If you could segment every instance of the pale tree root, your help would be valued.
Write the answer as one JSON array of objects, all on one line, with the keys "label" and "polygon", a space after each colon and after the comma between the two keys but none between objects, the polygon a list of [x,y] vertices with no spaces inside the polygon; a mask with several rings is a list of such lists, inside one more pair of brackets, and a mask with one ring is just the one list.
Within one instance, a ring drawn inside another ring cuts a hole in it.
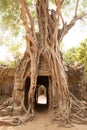
[{"label": "pale tree root", "polygon": [[87,104],[78,100],[76,97],[71,94],[71,91],[70,93],[70,104],[68,108],[69,109],[63,109],[63,111],[60,111],[58,108],[58,107],[55,109],[54,109],[52,117],[52,120],[55,124],[55,122],[59,125],[57,126],[66,127],[72,127],[74,123],[75,125],[75,123],[78,124],[86,124],[87,126]]},{"label": "pale tree root", "polygon": [[31,115],[33,118],[35,114],[34,113],[34,104],[33,103],[29,103],[28,110],[26,108],[24,104],[24,98],[21,103],[21,106],[23,110],[26,114],[27,115],[31,114]]},{"label": "pale tree root", "polygon": [[0,120],[0,124],[2,125],[11,126],[9,125],[14,126],[15,126],[19,125],[24,124],[28,121],[30,120],[31,122],[33,118],[31,115],[23,115],[25,116],[20,116],[6,117],[2,117]]},{"label": "pale tree root", "polygon": [[33,119],[33,118],[32,114],[28,114],[30,115],[26,114],[23,116],[17,116],[9,117],[11,116],[7,117],[1,117],[0,122],[1,125],[11,126],[9,125],[14,126],[15,126],[19,125],[24,124],[28,121],[32,121]]},{"label": "pale tree root", "polygon": [[[56,123],[59,125],[57,126],[64,127],[73,127],[73,124],[87,124],[87,104],[84,104],[84,103],[80,101],[70,93],[70,100],[69,107],[65,107],[63,110],[64,111],[60,111],[59,112],[58,105],[57,106],[54,110],[54,112],[52,116],[53,117],[52,122]],[[22,102],[21,107],[25,112],[25,114],[21,116],[9,116],[1,117],[0,120],[0,124],[6,126],[10,126],[8,125],[14,126],[21,125],[19,124],[24,124],[28,121],[29,121],[33,120],[34,116],[34,111],[33,104],[29,104],[28,110],[26,109],[24,104]],[[0,110],[4,109],[2,108],[4,108],[5,110],[6,106],[12,105],[12,99],[4,103],[3,104]],[[67,108],[69,109],[66,109]]]},{"label": "pale tree root", "polygon": [[[24,104],[23,101],[20,107],[21,108],[20,111],[26,112],[24,113],[20,116],[21,115],[17,116],[13,115],[9,116],[1,116],[0,119],[0,125],[8,126],[12,125],[10,126],[16,126],[22,124],[24,124],[28,121],[32,121],[34,117],[34,113],[33,104],[29,104],[28,110],[26,109]],[[7,102],[5,102],[0,106],[0,110],[5,110],[10,106],[12,106],[13,107],[12,111],[13,109],[13,112],[15,107],[13,106],[14,102],[13,104],[13,100],[11,97],[8,101],[7,99]]]},{"label": "pale tree root", "polygon": [[4,104],[0,105],[0,110],[1,110],[7,107],[8,106],[12,105],[13,103],[13,97],[10,98],[6,101],[2,103]]}]

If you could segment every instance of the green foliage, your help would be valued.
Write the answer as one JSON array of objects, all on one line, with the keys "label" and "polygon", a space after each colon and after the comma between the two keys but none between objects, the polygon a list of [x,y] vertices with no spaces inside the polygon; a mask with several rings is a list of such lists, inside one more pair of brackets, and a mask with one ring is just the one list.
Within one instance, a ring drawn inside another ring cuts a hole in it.
[{"label": "green foliage", "polygon": [[10,52],[11,52],[13,56],[13,59],[16,60],[20,59],[21,55],[21,52],[19,51],[21,46],[20,44],[13,44],[11,47],[10,45],[8,49],[9,51]]},{"label": "green foliage", "polygon": [[2,66],[15,67],[16,67],[17,63],[14,61],[7,62],[7,61],[0,60],[0,65]]},{"label": "green foliage", "polygon": [[[21,11],[20,7],[21,9],[21,7],[18,0],[0,0],[0,24],[3,25],[4,25],[4,27],[12,29],[13,32],[16,36],[19,33],[20,29],[20,24],[22,27],[22,23],[20,19]],[[68,21],[70,17],[70,20],[73,15],[74,15],[73,11],[75,11],[76,0],[64,0],[64,3],[62,9],[63,7],[63,12],[65,16],[66,19],[66,16]],[[32,16],[35,21],[36,25],[37,24],[36,19],[36,15],[35,8],[36,0],[26,0],[26,2],[31,12]],[[86,9],[87,3],[87,1],[85,0],[83,0],[80,5],[81,5],[80,7],[80,11],[81,9],[82,11]],[[56,3],[54,1],[56,0],[50,0],[51,4],[52,7],[52,4]],[[70,12],[71,9],[71,14]]]},{"label": "green foliage", "polygon": [[1,4],[0,8],[1,20],[0,21],[1,25],[4,25],[4,27],[18,30],[19,29],[18,26],[19,28],[18,24],[19,22],[20,24],[20,8],[18,0],[13,1],[15,0],[0,0],[0,6]]},{"label": "green foliage", "polygon": [[[2,49],[3,53],[5,53],[6,56],[5,57],[2,61],[1,59],[0,61],[2,64],[6,64],[7,66],[7,64],[12,66],[16,64],[14,63],[18,63],[16,62],[18,61],[22,58],[24,53],[25,47],[26,44],[24,39],[20,37],[22,36],[18,35],[20,36],[14,36],[13,33],[12,33],[8,31],[4,32],[4,30],[3,33],[0,34],[1,38],[0,36],[0,48],[4,49],[3,51]],[[6,52],[5,50],[3,47],[3,45],[6,49]],[[3,34],[4,33],[4,36]]]},{"label": "green foliage", "polygon": [[78,54],[79,52],[78,59],[79,64],[84,64],[85,65],[85,69],[87,73],[87,39],[85,40],[80,43],[80,47],[78,49]]},{"label": "green foliage", "polygon": [[77,59],[77,48],[74,47],[70,49],[64,54],[64,61],[70,64],[74,64],[74,63]]},{"label": "green foliage", "polygon": [[64,61],[69,63],[70,64],[74,64],[76,60],[78,63],[79,64],[84,64],[85,66],[86,74],[87,72],[87,39],[81,42],[79,47],[77,48],[72,48],[67,51],[64,55]]},{"label": "green foliage", "polygon": [[[5,29],[9,29],[15,34],[13,35],[18,35],[20,31],[20,29],[23,25],[20,17],[21,15],[21,6],[18,0],[0,0],[0,23],[1,27],[0,25],[1,29],[3,26]],[[33,1],[29,0],[26,0],[26,2],[31,12],[33,19],[36,19],[35,6],[35,1],[37,0],[31,0]]]}]

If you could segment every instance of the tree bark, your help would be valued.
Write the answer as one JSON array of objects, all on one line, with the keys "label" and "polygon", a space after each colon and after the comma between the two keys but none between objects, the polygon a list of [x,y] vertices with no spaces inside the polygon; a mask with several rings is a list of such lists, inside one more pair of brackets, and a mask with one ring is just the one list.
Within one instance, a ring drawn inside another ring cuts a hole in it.
[{"label": "tree bark", "polygon": [[[20,2],[22,7],[21,10],[21,17],[23,21],[24,26],[26,31],[26,39],[27,43],[26,48],[26,53],[28,53],[30,60],[31,64],[30,68],[31,67],[30,71],[31,75],[30,73],[30,80],[31,78],[30,83],[30,87],[28,95],[28,108],[27,113],[28,115],[31,111],[34,116],[33,106],[34,102],[34,98],[36,86],[37,81],[38,67],[38,59],[37,61],[38,57],[37,59],[38,52],[38,48],[37,39],[34,28],[34,22],[32,18],[29,10],[27,6],[26,5],[25,1],[23,0],[19,0],[19,3]],[[30,25],[29,26],[28,20],[30,21]]]}]

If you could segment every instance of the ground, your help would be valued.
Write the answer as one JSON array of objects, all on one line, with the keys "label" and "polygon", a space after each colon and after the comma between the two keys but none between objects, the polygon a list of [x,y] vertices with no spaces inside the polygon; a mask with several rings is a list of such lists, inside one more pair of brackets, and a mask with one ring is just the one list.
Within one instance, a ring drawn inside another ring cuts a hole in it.
[{"label": "ground", "polygon": [[56,124],[52,124],[50,120],[50,113],[44,112],[40,113],[36,113],[36,116],[34,120],[32,121],[27,122],[25,125],[22,125],[13,127],[9,126],[10,127],[4,126],[0,126],[0,130],[87,130],[87,125],[74,125],[73,127],[69,128],[58,127],[58,125]]},{"label": "ground", "polygon": [[36,109],[35,114],[34,120],[30,121],[27,122],[27,123],[17,126],[0,126],[0,130],[87,130],[87,125],[75,124],[74,123],[72,127],[59,127],[57,123],[55,122],[54,124],[51,119],[52,113],[50,112],[49,111],[47,108],[48,107],[43,105],[46,103],[46,97],[44,95],[40,95],[42,96],[39,96],[38,101],[39,103],[43,103]]}]

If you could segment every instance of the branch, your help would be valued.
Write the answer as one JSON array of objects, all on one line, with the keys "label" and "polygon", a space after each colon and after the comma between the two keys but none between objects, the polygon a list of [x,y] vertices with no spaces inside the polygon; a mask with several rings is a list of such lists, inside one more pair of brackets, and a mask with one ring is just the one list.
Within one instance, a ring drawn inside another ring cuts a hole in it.
[{"label": "branch", "polygon": [[56,5],[58,5],[59,2],[61,6],[62,5],[64,1],[65,0],[55,0]]},{"label": "branch", "polygon": [[41,3],[43,12],[44,20],[45,18],[44,27],[44,34],[45,32],[44,37],[46,43],[47,43],[48,31],[48,27],[47,29],[48,25],[48,21],[47,17],[48,11],[47,13],[48,4],[48,0],[45,1],[47,2],[45,2],[42,0]]},{"label": "branch", "polygon": [[64,23],[64,25],[62,29],[57,31],[61,32],[60,33],[60,36],[58,36],[59,44],[60,44],[63,38],[68,32],[75,24],[77,20],[77,18],[78,17],[74,16],[70,23],[67,25],[67,23]]},{"label": "branch", "polygon": [[56,10],[57,18],[55,22],[55,26],[53,34],[51,38],[52,39],[53,38],[54,39],[57,34],[58,36],[58,31],[59,23],[61,15],[60,7],[61,9],[60,1],[59,0],[55,0],[55,1],[57,8]]},{"label": "branch", "polygon": [[22,11],[23,9],[22,13],[23,12],[27,19],[29,18],[31,26],[33,32],[34,34],[34,22],[30,13],[30,11],[26,5],[25,0],[19,0],[19,2],[20,2],[22,6]]},{"label": "branch", "polygon": [[32,17],[30,13],[30,11],[27,6],[25,2],[25,0],[19,0],[19,4],[20,3],[22,7],[21,8],[21,16],[26,32],[26,39],[27,43],[26,52],[28,49],[29,54],[31,52],[33,52],[33,49],[34,51],[37,45],[37,40],[34,27],[34,22]]},{"label": "branch", "polygon": [[74,26],[77,20],[82,20],[86,15],[87,17],[87,13],[84,13],[80,16],[74,16],[70,23],[67,25],[67,32]]},{"label": "branch", "polygon": [[75,13],[75,17],[77,14],[78,7],[79,5],[79,1],[81,0],[77,0],[76,4]]},{"label": "branch", "polygon": [[61,34],[60,33],[60,37],[59,35],[58,37],[59,42],[60,44],[63,38],[68,32],[75,24],[77,20],[82,20],[86,15],[87,17],[87,13],[83,13],[82,15],[77,15],[77,11],[79,6],[79,1],[81,0],[77,0],[75,11],[75,15],[72,19],[69,24],[63,22],[64,20],[61,22],[65,24],[62,25],[64,25],[62,29],[60,30],[59,30]]}]

